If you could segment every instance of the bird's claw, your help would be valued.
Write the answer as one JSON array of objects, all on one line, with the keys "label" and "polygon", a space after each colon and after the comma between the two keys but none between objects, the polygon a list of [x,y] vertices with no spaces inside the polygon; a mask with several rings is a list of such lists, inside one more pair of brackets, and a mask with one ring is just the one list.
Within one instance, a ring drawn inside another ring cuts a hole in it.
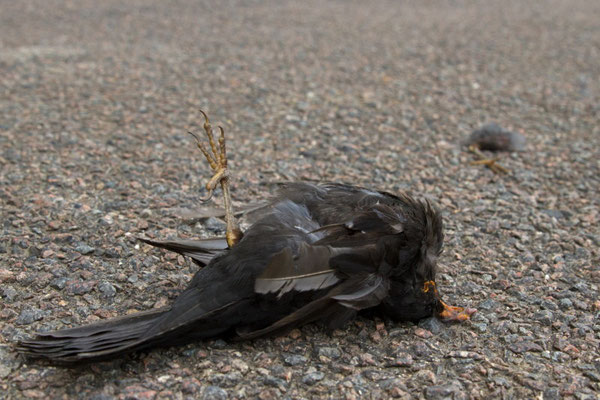
[{"label": "bird's claw", "polygon": [[220,183],[222,188],[226,215],[225,217],[227,226],[226,236],[229,247],[233,246],[241,239],[242,235],[241,231],[238,226],[233,212],[229,187],[229,181],[230,175],[227,168],[226,145],[224,130],[221,126],[218,126],[220,133],[218,141],[215,141],[211,124],[207,115],[203,110],[199,110],[204,117],[203,128],[207,137],[210,148],[210,152],[200,140],[198,136],[192,132],[188,132],[195,138],[197,146],[203,154],[214,173],[214,174],[205,186],[208,192],[208,196],[200,201],[204,203],[211,199],[218,184]]},{"label": "bird's claw", "polygon": [[207,197],[202,198],[202,197],[198,200],[202,203],[205,203],[212,199],[214,192],[214,190],[208,190],[208,192]]},{"label": "bird's claw", "polygon": [[495,159],[483,159],[477,160],[470,162],[470,165],[484,165],[491,169],[493,172],[498,173],[502,173],[506,174],[509,173],[509,170],[497,163],[498,159],[494,158]]},{"label": "bird's claw", "polygon": [[497,158],[492,159],[488,159],[480,150],[476,145],[470,145],[468,148],[469,151],[477,156],[478,160],[470,162],[470,165],[484,165],[491,169],[494,173],[498,174],[500,173],[507,174],[511,171],[499,164]]}]

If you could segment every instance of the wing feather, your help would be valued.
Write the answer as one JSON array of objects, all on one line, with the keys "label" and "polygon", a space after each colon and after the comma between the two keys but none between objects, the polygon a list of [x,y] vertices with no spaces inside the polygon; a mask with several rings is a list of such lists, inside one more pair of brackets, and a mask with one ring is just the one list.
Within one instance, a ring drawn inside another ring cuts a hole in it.
[{"label": "wing feather", "polygon": [[329,267],[329,260],[332,255],[332,250],[327,246],[314,246],[304,242],[299,245],[298,254],[294,256],[291,248],[287,247],[272,257],[264,271],[256,280],[254,289],[256,293],[266,294],[275,292],[280,297],[293,290],[298,291],[307,291],[327,288],[339,282],[339,278],[335,275],[335,270]]},{"label": "wing feather", "polygon": [[344,321],[354,313],[342,311],[340,307],[352,310],[360,310],[378,305],[388,295],[389,283],[385,278],[375,274],[369,274],[363,278],[350,281],[345,281],[334,287],[324,296],[312,301],[270,325],[261,329],[249,332],[238,331],[239,338],[248,339],[256,338],[282,329],[323,319],[324,318],[335,319],[335,313]]},{"label": "wing feather", "polygon": [[313,244],[320,245],[342,246],[349,247],[360,246],[368,242],[375,242],[383,235],[394,235],[404,231],[405,219],[403,215],[399,214],[391,207],[385,204],[378,203],[361,210],[357,210],[349,219],[336,223],[323,226],[310,233],[319,233],[325,235]]},{"label": "wing feather", "polygon": [[332,299],[337,300],[342,305],[352,309],[359,310],[372,307],[378,305],[381,301],[387,297],[389,288],[386,280],[381,275],[375,274],[370,274],[356,284],[356,288],[347,290],[348,291],[341,294],[332,296]]}]

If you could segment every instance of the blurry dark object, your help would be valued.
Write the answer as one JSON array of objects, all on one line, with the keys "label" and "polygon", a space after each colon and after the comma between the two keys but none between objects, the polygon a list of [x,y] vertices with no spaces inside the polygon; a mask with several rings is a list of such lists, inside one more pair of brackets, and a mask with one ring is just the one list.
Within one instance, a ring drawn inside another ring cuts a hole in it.
[{"label": "blurry dark object", "polygon": [[489,123],[474,131],[471,134],[467,141],[467,146],[474,146],[481,150],[514,152],[512,151],[522,151],[525,149],[526,139],[524,136],[518,133],[506,130],[495,123]]},{"label": "blurry dark object", "polygon": [[507,169],[497,163],[498,158],[490,159],[484,155],[481,151],[504,151],[508,152],[521,151],[525,149],[526,140],[524,136],[518,133],[506,130],[495,123],[489,123],[472,132],[466,143],[470,152],[474,153],[478,159],[470,164],[475,165],[485,165],[496,173],[509,173]]},{"label": "blurry dark object", "polygon": [[[291,183],[282,185],[276,197],[256,212],[255,221],[243,234],[239,229],[230,207],[226,207],[228,226],[227,237],[198,240],[159,241],[142,239],[147,243],[189,256],[203,268],[196,274],[188,286],[170,306],[81,327],[37,334],[35,338],[20,342],[16,349],[30,356],[64,363],[95,360],[117,356],[127,352],[160,345],[173,345],[220,335],[249,339],[277,332],[302,324],[319,321],[333,329],[341,326],[361,310],[376,308],[394,320],[417,320],[435,315],[450,321],[466,321],[475,310],[449,306],[442,301],[435,285],[437,259],[443,246],[442,216],[428,201],[415,199],[407,194],[395,195],[342,184],[325,184]],[[205,126],[213,157],[199,144],[215,173],[207,186],[211,190],[230,176],[226,170],[224,134],[216,147],[207,118]]]}]

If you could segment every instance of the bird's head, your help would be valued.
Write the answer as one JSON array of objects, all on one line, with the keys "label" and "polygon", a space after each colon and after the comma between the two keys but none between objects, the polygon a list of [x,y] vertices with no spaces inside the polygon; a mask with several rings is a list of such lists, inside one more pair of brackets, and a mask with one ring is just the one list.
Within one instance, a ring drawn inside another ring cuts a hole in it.
[{"label": "bird's head", "polygon": [[385,313],[392,318],[399,320],[417,320],[435,315],[446,321],[465,321],[476,311],[473,309],[449,306],[442,301],[435,283],[438,259],[442,252],[443,240],[443,224],[440,212],[428,201],[415,201],[407,208],[405,230],[407,240],[400,251],[405,251],[408,257],[399,257],[399,262],[405,264],[396,270],[402,273],[395,276],[391,284],[389,297],[385,300],[383,305]]}]

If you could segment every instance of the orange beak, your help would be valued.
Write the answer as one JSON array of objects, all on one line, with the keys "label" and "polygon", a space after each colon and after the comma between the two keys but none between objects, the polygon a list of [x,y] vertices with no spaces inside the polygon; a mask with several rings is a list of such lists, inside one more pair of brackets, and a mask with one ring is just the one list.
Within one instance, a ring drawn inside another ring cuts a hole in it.
[{"label": "orange beak", "polygon": [[477,310],[473,308],[465,308],[461,307],[451,306],[447,304],[441,300],[434,281],[426,281],[422,290],[425,293],[432,291],[442,307],[442,309],[439,314],[440,318],[445,321],[456,321],[460,322],[468,320]]},{"label": "orange beak", "polygon": [[449,306],[449,305],[440,300],[439,302],[443,308],[439,315],[442,320],[447,321],[456,321],[460,322],[465,321],[470,319],[471,315],[473,315],[477,310],[473,308],[466,308],[453,306]]}]

